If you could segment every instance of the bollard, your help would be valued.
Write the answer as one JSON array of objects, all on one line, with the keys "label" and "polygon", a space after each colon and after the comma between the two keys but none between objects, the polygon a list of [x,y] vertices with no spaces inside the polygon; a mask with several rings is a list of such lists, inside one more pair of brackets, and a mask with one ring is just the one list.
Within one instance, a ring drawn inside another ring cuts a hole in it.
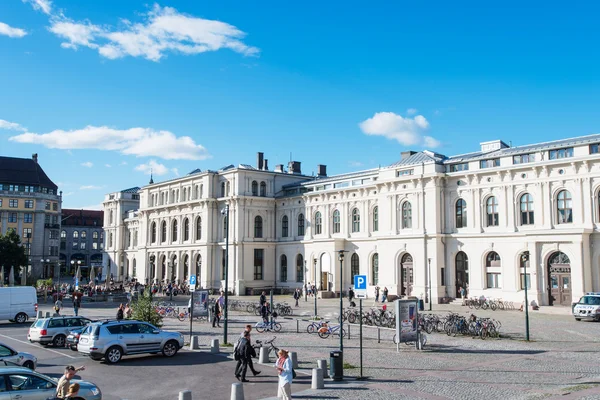
[{"label": "bollard", "polygon": [[348,339],[351,339],[350,335],[350,331],[351,325],[349,322],[347,326],[348,328],[348,333],[347,331],[348,335]]},{"label": "bollard", "polygon": [[193,336],[191,337],[190,346],[190,350],[194,350],[199,348],[199,337],[197,336]]},{"label": "bollard", "polygon": [[298,369],[299,368],[298,363],[298,357],[297,352],[290,352],[289,355],[292,362],[292,368]]},{"label": "bollard", "polygon": [[269,363],[269,355],[268,348],[262,347],[260,348],[259,359],[259,363],[265,364]]},{"label": "bollard", "polygon": [[219,340],[217,339],[212,339],[211,344],[211,353],[219,353]]},{"label": "bollard", "polygon": [[51,313],[49,312],[45,312],[45,318],[50,318],[51,317]]},{"label": "bollard", "polygon": [[44,317],[44,312],[42,311],[38,311],[37,314],[37,319],[45,318]]},{"label": "bollard", "polygon": [[232,384],[231,393],[231,400],[244,400],[244,396],[243,385],[242,383],[234,383]]},{"label": "bollard", "polygon": [[378,343],[381,343],[380,332],[380,328],[378,327],[377,329]]},{"label": "bollard", "polygon": [[184,391],[180,391],[178,400],[192,400],[192,392],[188,390]]},{"label": "bollard", "polygon": [[327,365],[327,360],[323,359],[319,360],[317,360],[317,369],[321,369],[323,378],[327,378],[328,377],[327,370],[328,372]]},{"label": "bollard", "polygon": [[319,368],[314,368],[312,371],[312,376],[311,389],[323,389],[324,387],[324,381],[323,372],[324,371]]}]

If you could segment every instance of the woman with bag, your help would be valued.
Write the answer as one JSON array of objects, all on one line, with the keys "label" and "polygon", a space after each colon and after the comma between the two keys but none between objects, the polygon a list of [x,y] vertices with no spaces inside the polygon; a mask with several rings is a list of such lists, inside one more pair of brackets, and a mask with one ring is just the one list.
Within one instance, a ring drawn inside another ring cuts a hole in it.
[{"label": "woman with bag", "polygon": [[285,400],[289,400],[292,398],[291,385],[293,378],[293,374],[294,374],[291,360],[288,355],[288,351],[281,349],[277,352],[279,357],[275,365],[276,369],[277,369],[279,374],[278,393],[277,397]]}]

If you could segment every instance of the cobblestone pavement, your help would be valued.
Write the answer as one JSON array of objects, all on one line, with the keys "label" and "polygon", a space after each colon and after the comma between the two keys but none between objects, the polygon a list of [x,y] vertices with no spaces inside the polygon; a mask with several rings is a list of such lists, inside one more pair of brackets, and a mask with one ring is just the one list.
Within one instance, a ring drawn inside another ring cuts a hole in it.
[{"label": "cobblestone pavement", "polygon": [[[423,351],[401,344],[398,352],[391,339],[394,331],[385,329],[378,330],[369,326],[363,329],[363,375],[370,378],[364,382],[354,380],[360,373],[358,326],[350,326],[350,338],[344,341],[345,382],[339,383],[326,383],[326,389],[318,391],[307,390],[296,394],[303,398],[335,399],[339,398],[368,399],[527,399],[553,398],[570,399],[600,399],[600,324],[591,322],[576,322],[569,314],[569,310],[561,310],[551,313],[530,312],[531,342],[524,341],[524,314],[517,311],[475,311],[465,307],[445,305],[435,306],[433,312],[440,314],[452,311],[467,315],[472,312],[479,316],[490,316],[502,322],[501,339],[483,340],[466,337],[450,337],[444,334],[434,333],[429,335]],[[325,339],[306,333],[307,321],[280,318],[284,331],[273,335],[253,333],[253,339],[267,339],[276,335],[276,345],[299,353],[299,373],[310,374],[318,359],[329,359],[329,352],[338,349],[340,339],[332,337]],[[248,313],[232,312],[230,316],[229,342],[234,341],[247,323],[255,324],[259,318]],[[223,341],[223,331],[205,323],[194,323],[194,335],[199,335],[202,346],[208,346],[213,336]],[[319,314],[334,321],[339,309],[339,299],[319,300]],[[292,318],[306,318],[314,313],[312,299],[307,302],[301,301]],[[174,319],[165,319],[165,328],[189,333],[189,322],[180,322]],[[88,314],[112,317],[113,312],[105,309],[87,309]],[[292,303],[293,299],[278,296],[275,301],[284,300]],[[186,298],[179,298],[180,305],[187,305]],[[254,299],[240,298],[245,301]]]}]

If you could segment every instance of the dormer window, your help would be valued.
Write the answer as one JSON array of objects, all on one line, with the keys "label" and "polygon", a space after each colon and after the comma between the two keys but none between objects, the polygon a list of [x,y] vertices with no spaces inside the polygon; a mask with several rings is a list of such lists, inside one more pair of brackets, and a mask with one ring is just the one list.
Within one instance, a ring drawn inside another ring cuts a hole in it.
[{"label": "dormer window", "polygon": [[499,167],[500,165],[500,159],[498,158],[494,158],[496,159],[481,160],[480,163],[480,167],[481,169],[488,168]]}]

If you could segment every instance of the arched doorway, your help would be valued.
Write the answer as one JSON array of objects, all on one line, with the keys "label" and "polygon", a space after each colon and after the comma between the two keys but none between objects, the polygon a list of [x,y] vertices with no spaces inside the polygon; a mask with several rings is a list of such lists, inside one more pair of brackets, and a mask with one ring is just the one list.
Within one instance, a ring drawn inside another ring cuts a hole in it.
[{"label": "arched doorway", "polygon": [[166,256],[162,255],[164,256],[161,256],[160,268],[161,272],[161,280],[164,282],[166,279]]},{"label": "arched doorway", "polygon": [[570,306],[572,297],[571,294],[571,273],[570,260],[566,254],[559,251],[552,254],[548,259],[548,273],[550,290],[549,291],[549,305],[553,305],[557,304],[561,305]]},{"label": "arched doorway", "polygon": [[466,254],[462,251],[457,253],[455,260],[455,281],[456,297],[460,299],[460,287],[468,289],[469,280],[468,265],[468,258]]},{"label": "arched doorway", "polygon": [[200,279],[200,274],[202,263],[202,259],[201,254],[199,254],[196,256],[195,269],[195,274],[197,277],[197,281],[201,280]]},{"label": "arched doorway", "polygon": [[411,296],[413,284],[413,260],[412,256],[408,253],[402,255],[400,267],[401,289],[401,296]]},{"label": "arched doorway", "polygon": [[329,255],[326,253],[324,253],[320,256],[321,274],[320,290],[329,291],[333,291],[333,275],[331,272],[331,261]]},{"label": "arched doorway", "polygon": [[184,257],[184,263],[183,278],[183,282],[188,282],[189,280],[189,256],[186,254]]}]

